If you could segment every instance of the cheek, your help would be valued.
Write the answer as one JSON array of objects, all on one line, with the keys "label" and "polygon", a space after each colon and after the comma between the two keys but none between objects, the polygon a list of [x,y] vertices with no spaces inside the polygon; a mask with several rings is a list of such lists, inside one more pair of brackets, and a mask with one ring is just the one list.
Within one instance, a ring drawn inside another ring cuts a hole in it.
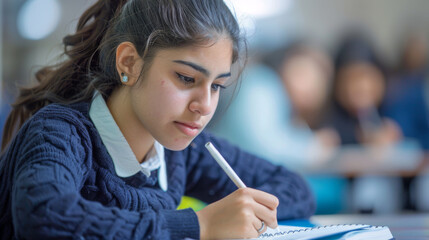
[{"label": "cheek", "polygon": [[180,90],[172,83],[166,80],[159,80],[160,83],[155,91],[153,91],[154,97],[158,100],[153,103],[155,109],[158,113],[169,112],[178,112],[183,106],[186,102],[187,96],[185,91]]}]

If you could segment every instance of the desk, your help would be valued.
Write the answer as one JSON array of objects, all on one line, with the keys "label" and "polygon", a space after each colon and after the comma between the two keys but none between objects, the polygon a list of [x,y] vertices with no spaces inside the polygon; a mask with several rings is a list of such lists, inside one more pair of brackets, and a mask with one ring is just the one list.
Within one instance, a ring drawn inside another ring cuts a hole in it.
[{"label": "desk", "polygon": [[336,150],[328,161],[309,166],[301,172],[308,175],[316,174],[337,174],[349,177],[354,177],[363,175],[396,176],[409,177],[416,176],[424,172],[429,172],[429,155],[424,153],[411,143],[404,143],[393,146],[383,147],[365,147],[358,145],[349,145]]},{"label": "desk", "polygon": [[407,214],[383,215],[362,215],[350,214],[338,215],[316,215],[311,218],[311,223],[318,225],[347,224],[352,224],[357,223],[381,226],[388,226],[396,240],[429,240],[429,213],[422,214],[412,213]]},{"label": "desk", "polygon": [[[318,208],[317,213],[321,214],[344,213],[348,212],[371,211],[375,213],[392,213],[403,210],[426,209],[427,203],[426,186],[420,187],[418,192],[411,191],[417,177],[427,175],[429,176],[429,154],[421,151],[404,143],[396,148],[391,147],[375,148],[356,146],[345,146],[335,152],[333,158],[326,162],[310,166],[301,173],[306,176],[316,196]],[[355,181],[345,181],[350,178]],[[426,181],[422,183],[428,185]]]}]

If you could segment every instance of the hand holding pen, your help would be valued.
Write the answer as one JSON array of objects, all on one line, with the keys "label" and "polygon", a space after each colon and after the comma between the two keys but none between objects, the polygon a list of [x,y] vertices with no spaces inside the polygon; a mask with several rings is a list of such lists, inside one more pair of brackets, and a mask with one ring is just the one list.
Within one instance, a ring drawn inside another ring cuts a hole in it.
[{"label": "hand holding pen", "polygon": [[256,189],[248,188],[241,180],[210,142],[205,145],[211,154],[226,173],[239,189],[222,199],[209,205],[197,213],[198,218],[200,225],[200,233],[201,239],[206,239],[239,238],[255,238],[265,231],[267,227],[273,228],[277,228],[277,213],[278,199],[272,195]]}]

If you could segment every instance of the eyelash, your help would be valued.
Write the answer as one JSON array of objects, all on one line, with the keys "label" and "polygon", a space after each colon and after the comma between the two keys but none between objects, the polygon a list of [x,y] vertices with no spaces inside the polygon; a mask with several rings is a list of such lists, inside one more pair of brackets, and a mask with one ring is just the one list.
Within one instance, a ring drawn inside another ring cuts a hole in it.
[{"label": "eyelash", "polygon": [[226,87],[222,85],[218,84],[212,84],[212,90],[215,91],[219,91],[221,89],[225,89]]},{"label": "eyelash", "polygon": [[[177,76],[179,80],[183,82],[185,85],[189,85],[195,82],[195,79],[191,77],[188,77],[178,73],[176,73]],[[225,89],[226,87],[222,85],[218,84],[212,84],[212,90],[216,92],[217,91],[219,91],[219,89]]]},{"label": "eyelash", "polygon": [[178,78],[186,85],[188,85],[195,82],[195,79],[191,77],[188,77],[178,73],[176,73]]}]

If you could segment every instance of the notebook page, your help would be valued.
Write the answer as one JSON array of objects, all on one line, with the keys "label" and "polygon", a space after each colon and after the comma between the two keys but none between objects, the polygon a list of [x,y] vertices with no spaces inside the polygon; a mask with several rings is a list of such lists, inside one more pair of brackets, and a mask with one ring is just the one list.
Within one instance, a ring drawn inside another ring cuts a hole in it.
[{"label": "notebook page", "polygon": [[393,236],[388,227],[374,226],[370,226],[372,227],[365,228],[355,232],[351,232],[347,233],[340,238],[338,239],[341,240],[379,240],[394,239]]},{"label": "notebook page", "polygon": [[370,225],[358,224],[351,224],[349,225],[333,225],[317,227],[309,228],[304,228],[292,230],[282,230],[279,232],[266,232],[260,235],[257,239],[274,240],[298,240],[315,239],[319,238],[326,237],[338,234],[347,233],[347,232],[365,228],[370,227]]},{"label": "notebook page", "polygon": [[[279,225],[278,228],[279,228],[279,232],[287,232],[291,231],[307,229],[309,227],[301,227],[293,226],[283,225]],[[270,234],[274,234],[277,233],[277,230],[267,227],[267,230],[263,233],[266,235]]]}]

